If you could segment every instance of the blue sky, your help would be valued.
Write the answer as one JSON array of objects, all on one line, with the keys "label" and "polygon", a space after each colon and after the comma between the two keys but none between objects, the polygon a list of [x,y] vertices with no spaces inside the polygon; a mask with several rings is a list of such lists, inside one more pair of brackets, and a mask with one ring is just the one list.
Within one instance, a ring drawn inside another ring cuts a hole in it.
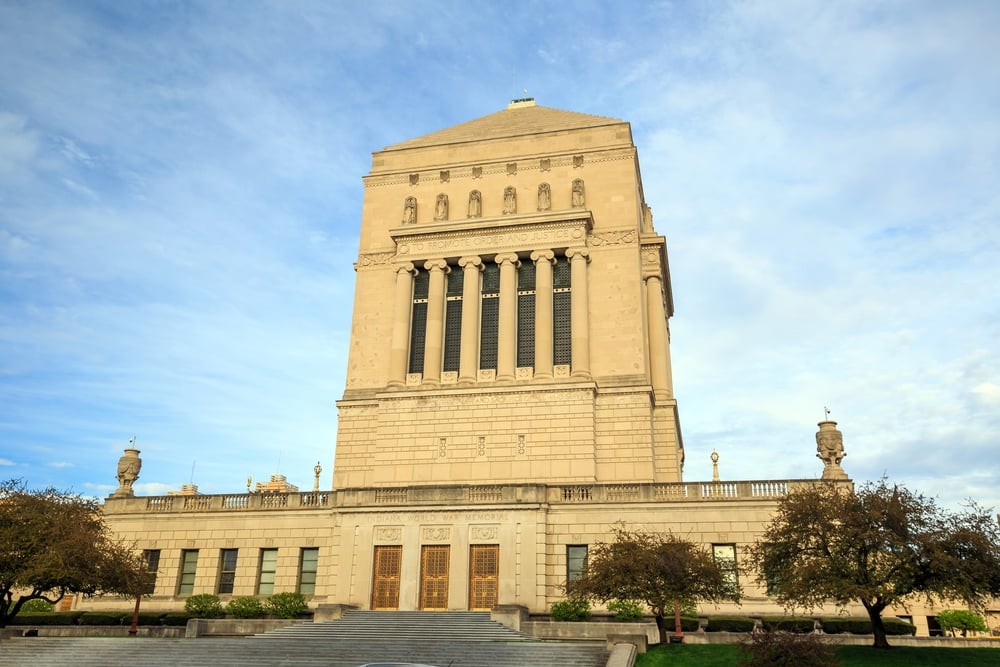
[{"label": "blue sky", "polygon": [[137,492],[156,495],[192,481],[207,493],[235,492],[278,471],[307,489],[318,459],[326,489],[332,475],[337,401],[344,387],[362,187],[373,150],[502,109],[525,92],[547,106],[629,120],[640,155],[645,195],[669,247],[676,315],[671,323],[674,379],[686,449],[688,480],[710,479],[713,448],[724,479],[813,478],[821,473],[813,435],[827,405],[845,434],[845,470],[859,482],[885,475],[955,506],[970,497],[1000,507],[1000,46],[1000,4],[992,2],[483,2],[39,2],[0,2],[0,351],[0,476],[102,496],[114,491],[116,460],[133,435],[145,461]]}]

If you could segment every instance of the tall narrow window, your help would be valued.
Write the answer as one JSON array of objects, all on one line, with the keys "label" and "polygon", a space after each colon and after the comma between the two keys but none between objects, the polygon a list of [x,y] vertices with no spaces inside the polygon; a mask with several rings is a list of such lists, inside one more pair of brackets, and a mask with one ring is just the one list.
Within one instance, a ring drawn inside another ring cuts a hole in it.
[{"label": "tall narrow window", "polygon": [[260,553],[260,561],[258,581],[257,594],[262,595],[268,595],[273,594],[277,564],[278,549],[274,548],[262,549]]},{"label": "tall narrow window", "polygon": [[299,579],[298,592],[307,595],[314,595],[318,569],[318,562],[319,548],[302,548],[300,552]]},{"label": "tall narrow window", "polygon": [[447,278],[447,286],[444,341],[443,364],[442,370],[446,372],[459,370],[460,362],[461,340],[462,301],[464,282],[464,272],[462,267],[452,266]]},{"label": "tall narrow window", "polygon": [[413,302],[411,314],[410,348],[409,353],[409,373],[423,373],[429,286],[429,272],[425,269],[419,269],[414,277],[413,286]]},{"label": "tall narrow window", "polygon": [[232,594],[234,586],[238,552],[238,549],[223,549],[220,553],[220,567],[217,594]]},{"label": "tall narrow window", "polygon": [[572,355],[571,324],[571,274],[569,260],[565,257],[557,257],[553,270],[553,364],[558,365],[566,365],[571,364]]},{"label": "tall narrow window", "polygon": [[480,335],[480,369],[497,369],[498,335],[499,302],[500,282],[500,267],[494,263],[487,263],[482,274],[481,330]]},{"label": "tall narrow window", "polygon": [[571,583],[582,576],[587,564],[588,554],[588,545],[567,545],[566,550],[566,561],[567,563],[566,576],[567,583]]},{"label": "tall narrow window", "polygon": [[729,585],[735,589],[738,584],[738,576],[736,558],[736,549],[734,544],[712,544],[712,550],[714,559],[722,571],[725,580]]},{"label": "tall narrow window", "polygon": [[180,573],[178,585],[178,595],[189,595],[193,593],[195,577],[198,559],[198,550],[182,550],[181,557]]},{"label": "tall narrow window", "polygon": [[522,263],[518,270],[517,280],[517,367],[530,367],[534,365],[535,331],[535,266],[533,262],[527,261]]},{"label": "tall narrow window", "polygon": [[142,555],[145,565],[146,572],[149,578],[143,593],[149,594],[153,594],[155,590],[156,581],[158,573],[160,556],[160,550],[143,550]]}]

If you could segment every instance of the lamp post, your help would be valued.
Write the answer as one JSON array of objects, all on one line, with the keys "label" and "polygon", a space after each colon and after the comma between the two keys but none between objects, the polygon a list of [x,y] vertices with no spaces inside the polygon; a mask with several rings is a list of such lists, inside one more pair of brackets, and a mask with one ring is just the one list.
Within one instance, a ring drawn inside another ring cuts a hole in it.
[{"label": "lamp post", "polygon": [[314,493],[319,491],[319,481],[322,468],[318,460],[317,463],[314,467],[314,473],[315,475],[313,491]]}]

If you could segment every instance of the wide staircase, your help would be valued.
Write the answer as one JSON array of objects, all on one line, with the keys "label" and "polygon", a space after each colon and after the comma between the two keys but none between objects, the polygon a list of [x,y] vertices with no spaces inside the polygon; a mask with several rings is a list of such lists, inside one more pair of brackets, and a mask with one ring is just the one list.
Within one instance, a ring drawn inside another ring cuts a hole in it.
[{"label": "wide staircase", "polygon": [[609,656],[602,642],[541,642],[491,620],[486,612],[386,612],[350,611],[340,620],[318,623],[302,623],[253,637],[180,639],[127,638],[16,638],[0,643],[0,664],[4,667],[136,667],[210,666],[215,667],[353,667],[371,662],[410,662],[446,667],[549,667],[553,665],[604,667]]}]

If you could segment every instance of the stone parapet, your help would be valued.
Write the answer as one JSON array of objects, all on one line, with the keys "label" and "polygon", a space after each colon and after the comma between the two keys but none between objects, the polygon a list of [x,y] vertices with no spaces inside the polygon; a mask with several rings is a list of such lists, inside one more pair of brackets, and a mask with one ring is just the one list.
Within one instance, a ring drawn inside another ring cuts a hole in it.
[{"label": "stone parapet", "polygon": [[132,514],[204,512],[240,512],[264,510],[311,511],[375,506],[448,505],[546,504],[551,505],[598,503],[657,503],[719,501],[727,502],[756,501],[781,498],[794,489],[820,483],[816,480],[743,480],[743,481],[615,484],[521,485],[504,484],[486,485],[452,485],[383,487],[302,493],[232,494],[184,496],[109,497],[105,500],[104,511],[107,515]]}]

